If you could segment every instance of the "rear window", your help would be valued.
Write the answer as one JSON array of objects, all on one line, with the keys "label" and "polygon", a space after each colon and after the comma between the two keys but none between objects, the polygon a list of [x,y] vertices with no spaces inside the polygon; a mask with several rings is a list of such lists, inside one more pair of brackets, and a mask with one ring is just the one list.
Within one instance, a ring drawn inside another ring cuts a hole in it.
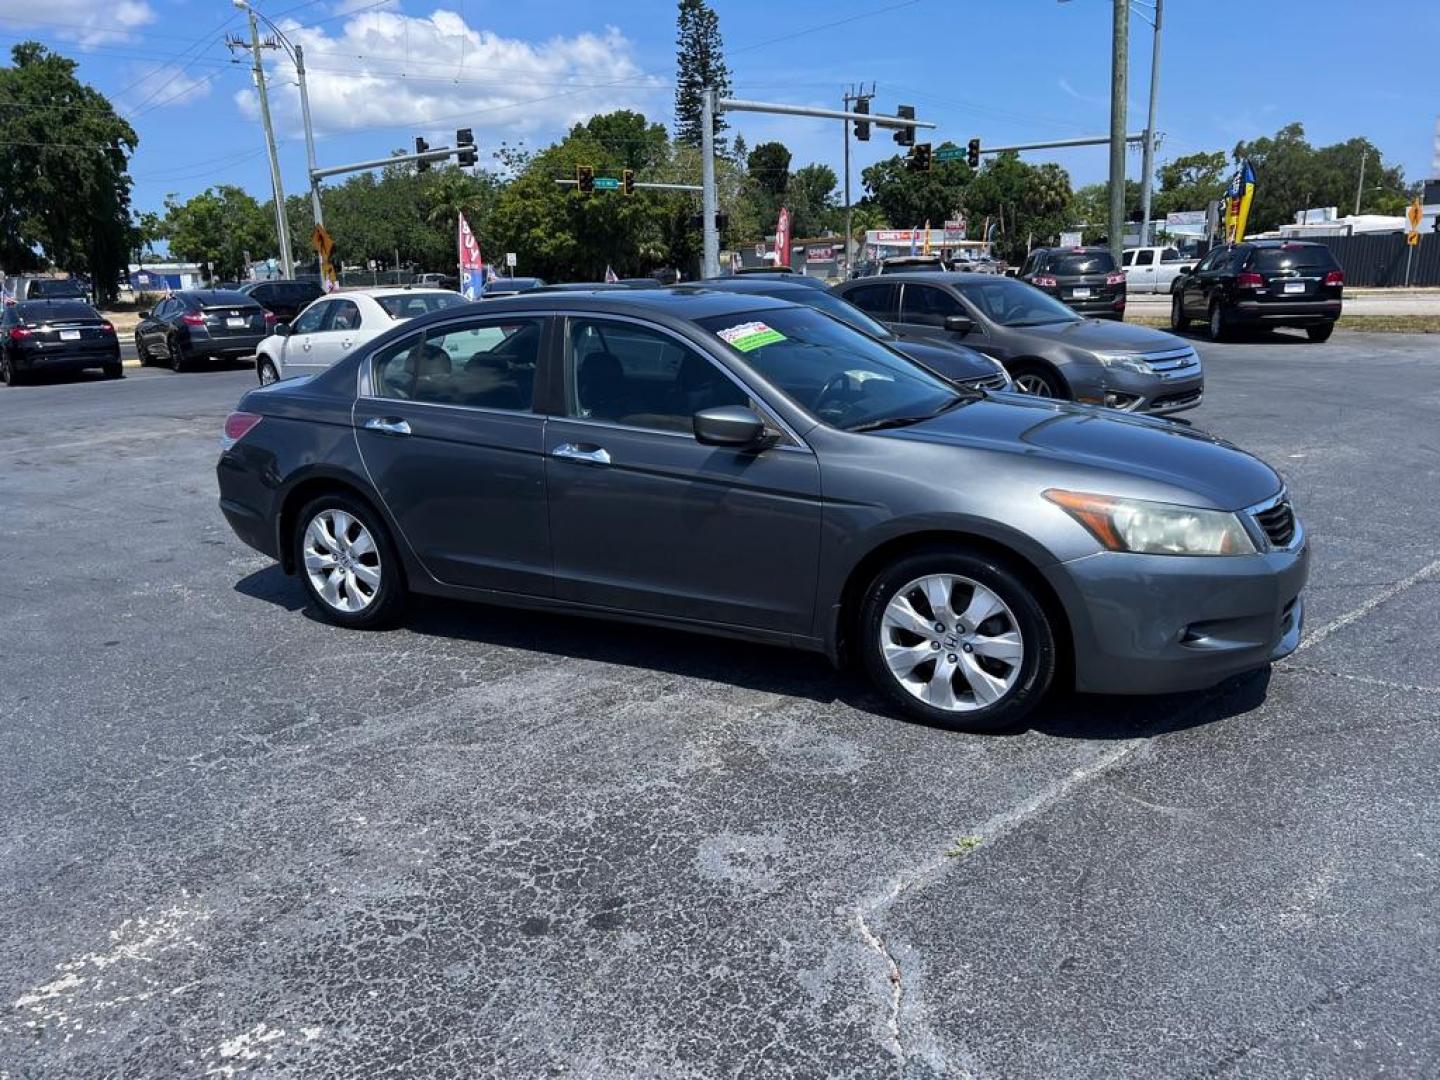
[{"label": "rear window", "polygon": [[31,283],[27,294],[33,298],[85,298],[88,294],[86,290],[80,283],[68,280],[39,280]]},{"label": "rear window", "polygon": [[452,292],[419,292],[406,294],[395,294],[380,296],[375,298],[385,312],[394,319],[409,319],[432,312],[458,306],[468,302],[462,295]]},{"label": "rear window", "polygon": [[1250,266],[1254,271],[1265,274],[1289,271],[1320,270],[1327,271],[1336,268],[1338,264],[1327,247],[1317,245],[1258,249],[1251,255]]},{"label": "rear window", "polygon": [[1116,267],[1113,257],[1109,252],[1085,252],[1083,253],[1060,253],[1052,255],[1049,261],[1049,268],[1052,273],[1062,275],[1076,275],[1106,273],[1113,271]]},{"label": "rear window", "polygon": [[16,306],[17,313],[21,320],[28,323],[41,323],[54,320],[75,320],[98,319],[98,315],[89,304],[70,300],[41,302],[25,302]]}]

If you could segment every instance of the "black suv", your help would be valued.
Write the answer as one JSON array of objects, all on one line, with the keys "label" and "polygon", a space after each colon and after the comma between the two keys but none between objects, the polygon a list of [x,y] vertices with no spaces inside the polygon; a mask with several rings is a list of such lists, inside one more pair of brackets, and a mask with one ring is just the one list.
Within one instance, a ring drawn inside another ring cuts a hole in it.
[{"label": "black suv", "polygon": [[271,280],[244,284],[237,291],[248,296],[274,315],[279,322],[292,322],[304,308],[324,293],[324,289],[316,282],[295,280]]},{"label": "black suv", "polygon": [[1341,313],[1344,273],[1328,248],[1324,244],[1289,240],[1256,240],[1216,248],[1177,278],[1172,287],[1171,327],[1178,331],[1188,326],[1192,319],[1206,319],[1212,340],[1221,340],[1238,327],[1302,327],[1313,343],[1328,340]]},{"label": "black suv", "polygon": [[1078,313],[1103,318],[1123,320],[1127,296],[1125,276],[1108,249],[1099,247],[1077,247],[1073,248],[1039,248],[1027,255],[1018,277],[1061,301]]}]

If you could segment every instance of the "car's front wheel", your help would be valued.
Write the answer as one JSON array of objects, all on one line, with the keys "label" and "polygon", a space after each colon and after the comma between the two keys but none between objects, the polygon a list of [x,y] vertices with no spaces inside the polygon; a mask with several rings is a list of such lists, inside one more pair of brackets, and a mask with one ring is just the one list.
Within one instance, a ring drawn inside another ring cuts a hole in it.
[{"label": "car's front wheel", "polygon": [[279,374],[273,362],[267,357],[261,356],[258,361],[257,372],[260,385],[266,386],[279,382]]},{"label": "car's front wheel", "polygon": [[310,597],[325,620],[348,628],[369,629],[386,625],[397,617],[404,604],[405,588],[398,557],[382,520],[373,510],[356,499],[338,493],[317,498],[304,507],[296,519],[294,562]]},{"label": "car's front wheel", "polygon": [[902,558],[877,575],[865,595],[860,618],[861,650],[866,670],[879,690],[901,710],[923,721],[966,730],[991,731],[1015,726],[1039,703],[1052,682],[1056,667],[1056,636],[1049,617],[1023,578],[1005,561],[975,552],[933,550]]},{"label": "car's front wheel", "polygon": [[1224,340],[1229,334],[1229,324],[1225,316],[1224,310],[1219,300],[1212,300],[1208,311],[1208,329],[1210,340],[1218,342]]},{"label": "car's front wheel", "polygon": [[1038,364],[1020,364],[1013,370],[1013,378],[1015,389],[1019,392],[1041,397],[1056,398],[1064,398],[1068,397],[1063,383],[1055,372]]}]

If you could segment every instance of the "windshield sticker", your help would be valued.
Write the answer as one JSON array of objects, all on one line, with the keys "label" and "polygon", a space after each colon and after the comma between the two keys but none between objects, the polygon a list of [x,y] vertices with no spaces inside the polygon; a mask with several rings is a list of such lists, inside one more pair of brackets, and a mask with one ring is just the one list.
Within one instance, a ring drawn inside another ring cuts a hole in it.
[{"label": "windshield sticker", "polygon": [[786,340],[782,334],[762,322],[756,321],[746,323],[720,331],[718,335],[727,343],[742,352],[748,352],[761,347]]}]

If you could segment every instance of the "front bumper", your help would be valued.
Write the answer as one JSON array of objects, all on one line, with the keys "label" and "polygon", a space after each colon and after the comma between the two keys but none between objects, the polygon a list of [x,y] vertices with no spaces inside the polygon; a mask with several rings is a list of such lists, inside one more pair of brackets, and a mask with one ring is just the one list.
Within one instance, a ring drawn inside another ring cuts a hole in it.
[{"label": "front bumper", "polygon": [[1182,376],[1147,375],[1121,368],[1101,369],[1095,377],[1073,387],[1075,399],[1080,403],[1102,405],[1122,411],[1152,415],[1168,415],[1197,407],[1203,401],[1204,383],[1203,367],[1196,367]]},{"label": "front bumper", "polygon": [[1262,667],[1296,650],[1303,632],[1304,608],[1301,593],[1308,577],[1310,551],[1302,539],[1298,548],[1237,557],[1185,557],[1104,552],[1049,567],[1044,573],[1067,608],[1074,644],[1077,691],[1120,694],[1167,693],[1203,689],[1236,674]]}]

